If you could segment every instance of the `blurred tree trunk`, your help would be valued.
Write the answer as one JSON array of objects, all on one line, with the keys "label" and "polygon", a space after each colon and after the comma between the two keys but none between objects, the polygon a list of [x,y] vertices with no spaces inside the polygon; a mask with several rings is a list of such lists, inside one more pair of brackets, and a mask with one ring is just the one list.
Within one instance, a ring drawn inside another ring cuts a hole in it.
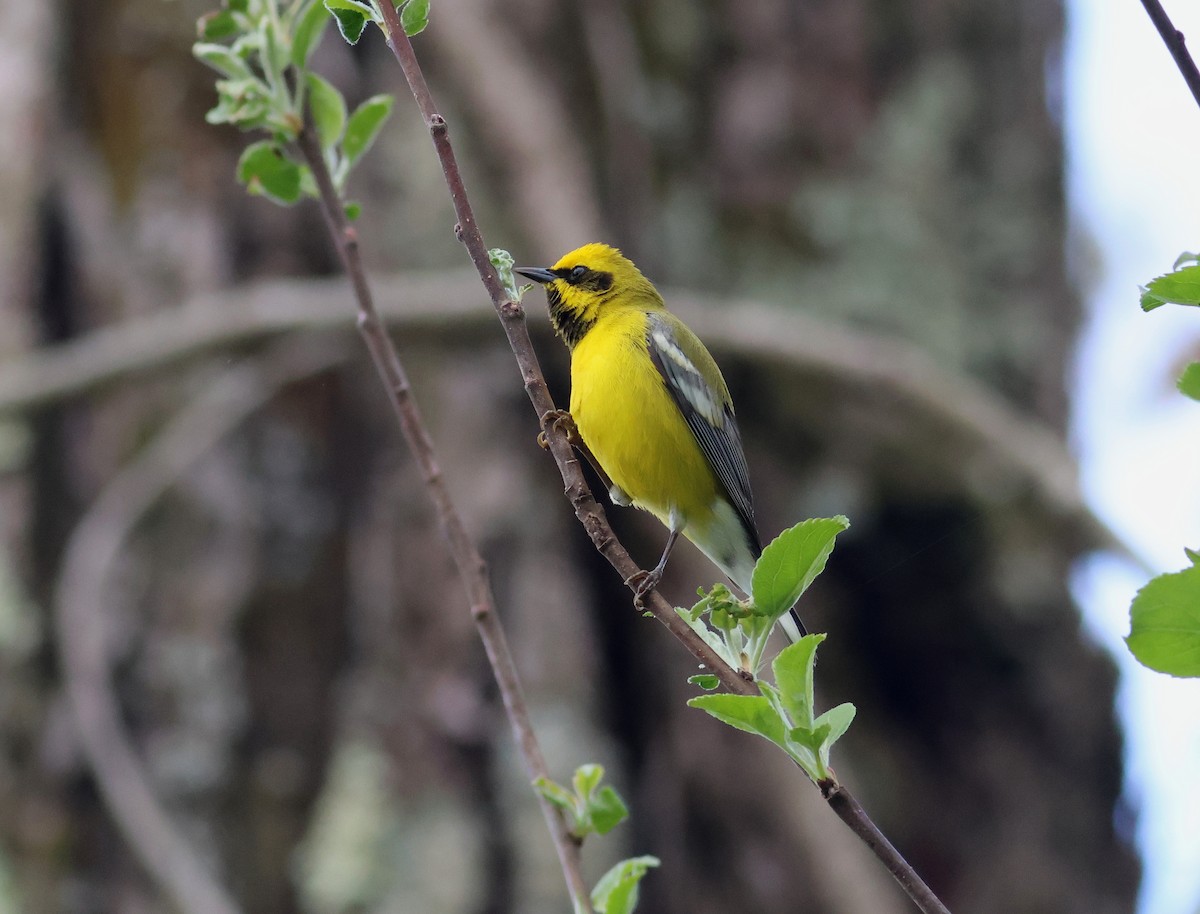
[{"label": "blurred tree trunk", "polygon": [[[606,230],[658,283],[738,298],[913,342],[953,378],[970,376],[1028,419],[1065,431],[1064,370],[1080,314],[1066,277],[1058,68],[1063,25],[1059,3],[728,2],[439,0],[418,46],[450,121],[487,240],[539,264]],[[207,454],[138,527],[108,594],[97,594],[126,721],[168,810],[248,911],[538,912],[564,909],[556,864],[513,754],[458,582],[372,372],[359,354],[345,367],[294,384]],[[1084,636],[1066,584],[1072,562],[1095,543],[1023,478],[950,443],[955,437],[886,387],[856,384],[710,336],[738,404],[764,536],[807,516],[843,512],[854,522],[805,608],[810,629],[830,632],[819,669],[822,701],[854,700],[860,713],[836,760],[839,773],[952,909],[975,912],[1130,912],[1139,871],[1120,823],[1121,743],[1113,712],[1114,667]],[[784,759],[684,707],[691,664],[669,638],[632,612],[627,593],[576,527],[535,434],[518,377],[497,333],[450,322],[399,340],[454,491],[488,558],[539,729],[560,780],[583,761],[602,760],[634,809],[632,823],[587,851],[593,879],[618,855],[655,853],[665,864],[644,882],[644,911],[907,911],[907,902]],[[263,276],[328,274],[335,266],[315,210],[247,199],[231,177],[242,138],[204,124],[212,83],[188,49],[201,1],[103,0],[82,10],[68,3],[19,31],[33,93],[0,110],[0,134],[28,141],[0,166],[9,169],[0,238],[29,238],[30,266],[0,269],[3,355],[69,339]],[[81,758],[60,694],[61,670],[47,620],[65,542],[106,481],[230,363],[271,359],[268,347],[250,346],[181,363],[24,417],[30,448],[0,480],[6,553],[44,637],[37,648],[4,642],[0,838],[25,912],[168,911],[122,842]],[[380,272],[463,265],[438,168],[409,101],[401,97],[392,126],[353,183],[368,260]],[[401,82],[375,34],[352,52],[329,34],[316,59],[353,101]],[[680,547],[662,590],[680,604],[716,574],[693,550]],[[663,532],[645,517],[608,512],[639,557],[657,556]],[[544,332],[539,338],[559,401],[567,400],[563,352]]]}]

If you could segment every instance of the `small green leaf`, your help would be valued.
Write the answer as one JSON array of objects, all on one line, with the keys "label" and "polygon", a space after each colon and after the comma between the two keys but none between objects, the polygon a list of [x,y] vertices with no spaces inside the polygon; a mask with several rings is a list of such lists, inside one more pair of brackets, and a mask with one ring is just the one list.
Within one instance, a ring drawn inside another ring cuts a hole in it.
[{"label": "small green leaf", "polygon": [[407,36],[412,37],[424,30],[428,26],[430,4],[428,0],[409,0],[401,10],[400,17],[402,26]]},{"label": "small green leaf", "polygon": [[1191,561],[1194,566],[1200,565],[1200,551],[1193,550],[1189,548],[1185,547],[1184,551],[1189,560]]},{"label": "small green leaf", "polygon": [[638,896],[638,884],[649,869],[660,865],[660,859],[648,855],[621,861],[610,869],[598,882],[591,895],[592,904],[597,914],[630,914],[636,907]]},{"label": "small green leaf", "polygon": [[805,636],[799,641],[784,648],[772,663],[772,668],[786,713],[795,725],[810,728],[814,725],[814,672],[817,647],[825,640],[826,635],[817,633]]},{"label": "small green leaf", "polygon": [[255,78],[229,80],[219,80],[215,83],[218,94],[218,105],[206,114],[206,121],[211,124],[228,123],[236,126],[243,130],[253,129],[265,125],[271,112],[269,89]]},{"label": "small green leaf", "polygon": [[332,12],[339,10],[351,12],[355,12],[373,21],[377,21],[375,10],[370,4],[359,0],[324,0],[324,6]]},{"label": "small green leaf", "polygon": [[285,37],[281,36],[281,24],[270,17],[265,17],[260,21],[261,49],[260,61],[270,83],[275,77],[280,78],[290,63],[290,56]]},{"label": "small green leaf", "polygon": [[628,817],[628,809],[623,800],[613,787],[605,785],[588,798],[587,811],[591,826],[595,833],[601,835],[606,834]]},{"label": "small green leaf", "polygon": [[1136,595],[1131,606],[1131,633],[1125,640],[1131,652],[1144,665],[1157,671],[1180,677],[1200,677],[1200,565],[1193,565],[1183,571],[1161,575],[1150,580]]},{"label": "small green leaf", "polygon": [[341,151],[352,165],[371,147],[383,125],[390,115],[394,104],[394,97],[387,94],[380,94],[367,99],[360,104],[351,115],[346,125]]},{"label": "small green leaf", "polygon": [[1185,395],[1194,400],[1200,401],[1200,362],[1191,362],[1184,370],[1177,383],[1178,389]]},{"label": "small green leaf", "polygon": [[368,5],[351,0],[324,0],[324,5],[333,15],[343,38],[351,45],[355,45],[360,38],[366,26],[367,22],[375,20],[375,13]]},{"label": "small green leaf", "polygon": [[573,788],[578,796],[585,799],[595,790],[603,778],[604,770],[602,765],[592,763],[582,765],[577,768],[573,776]]},{"label": "small green leaf", "polygon": [[828,768],[831,748],[847,731],[856,714],[856,707],[850,703],[843,703],[825,712],[815,720],[815,729],[822,732],[822,736],[818,751],[823,767]]},{"label": "small green leaf", "polygon": [[300,189],[303,196],[315,199],[319,198],[320,193],[313,175],[307,165],[300,165]]},{"label": "small green leaf", "polygon": [[202,62],[231,78],[249,78],[252,74],[244,59],[227,46],[218,44],[196,43],[192,49],[193,55]]},{"label": "small green leaf", "polygon": [[786,750],[786,730],[785,725],[767,697],[729,694],[706,694],[689,699],[688,705],[703,710],[715,718],[737,729],[761,736]]},{"label": "small green leaf", "polygon": [[[1200,306],[1200,265],[1190,265],[1156,278],[1147,285],[1142,297],[1142,306],[1145,311],[1163,303],[1171,303],[1189,306]],[[1147,308],[1147,296],[1158,301]]]},{"label": "small green leaf", "polygon": [[1139,286],[1140,295],[1139,304],[1143,311],[1148,312],[1153,310],[1167,303],[1165,300],[1149,292],[1147,288],[1143,286]]},{"label": "small green leaf", "polygon": [[533,786],[537,792],[552,804],[573,816],[576,810],[575,798],[568,790],[549,778],[540,777],[533,782]]},{"label": "small green leaf", "polygon": [[833,548],[836,535],[849,527],[849,521],[843,516],[807,520],[783,532],[765,548],[753,571],[752,582],[753,599],[757,610],[773,620],[790,609],[824,567],[827,559]]},{"label": "small green leaf", "polygon": [[1186,264],[1196,263],[1200,263],[1200,254],[1192,252],[1184,251],[1179,256],[1173,264],[1173,270],[1178,270]]},{"label": "small green leaf", "polygon": [[329,82],[315,73],[306,73],[306,80],[309,90],[309,105],[322,149],[327,152],[334,147],[341,138],[346,122],[347,112],[345,102],[340,92]]},{"label": "small green leaf", "polygon": [[360,216],[362,211],[362,204],[356,201],[349,201],[344,204],[344,211],[347,219],[352,222],[357,220]]},{"label": "small green leaf", "polygon": [[697,674],[688,678],[688,682],[706,691],[712,691],[716,689],[720,686],[720,678],[714,674]]},{"label": "small green leaf", "polygon": [[239,23],[233,13],[227,9],[207,13],[197,20],[197,37],[204,41],[218,41],[238,33],[240,29]]},{"label": "small green leaf", "polygon": [[329,9],[319,0],[312,0],[299,17],[293,30],[291,60],[293,65],[299,69],[305,68],[312,53],[320,43],[330,20]]},{"label": "small green leaf", "polygon": [[270,141],[260,141],[249,146],[240,157],[237,168],[237,179],[247,186],[248,192],[254,195],[264,195],[278,203],[289,205],[299,200],[301,179],[299,166],[287,158],[279,147]]}]

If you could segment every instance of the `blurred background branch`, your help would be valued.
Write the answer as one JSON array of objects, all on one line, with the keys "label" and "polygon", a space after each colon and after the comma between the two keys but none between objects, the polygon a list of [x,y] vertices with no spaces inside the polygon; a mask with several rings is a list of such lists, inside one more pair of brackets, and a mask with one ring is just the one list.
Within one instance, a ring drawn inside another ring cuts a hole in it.
[{"label": "blurred background branch", "polygon": [[282,342],[253,362],[224,371],[175,416],[143,451],[112,478],[77,524],[65,548],[57,593],[55,619],[63,666],[64,686],[82,747],[121,834],[170,899],[186,914],[233,914],[241,909],[213,875],[212,864],[185,836],[155,794],[152,781],[126,733],[119,702],[110,682],[110,580],[133,530],[164,492],[221,438],[290,383],[328,369],[346,354],[323,344],[315,347],[312,336]]}]

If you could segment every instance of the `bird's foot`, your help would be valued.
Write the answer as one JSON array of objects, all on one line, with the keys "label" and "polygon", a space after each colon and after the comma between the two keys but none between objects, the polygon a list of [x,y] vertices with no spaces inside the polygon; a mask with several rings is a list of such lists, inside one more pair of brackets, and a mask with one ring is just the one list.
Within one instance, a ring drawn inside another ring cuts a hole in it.
[{"label": "bird's foot", "polygon": [[546,435],[548,429],[557,427],[563,430],[571,444],[577,447],[581,441],[575,422],[569,411],[560,409],[546,411],[540,418],[541,430],[537,437],[538,445],[544,449],[548,449],[549,445]]},{"label": "bird's foot", "polygon": [[656,569],[652,571],[640,570],[628,578],[624,583],[634,589],[634,603],[637,608],[642,609],[646,598],[659,585],[661,578],[661,572]]}]

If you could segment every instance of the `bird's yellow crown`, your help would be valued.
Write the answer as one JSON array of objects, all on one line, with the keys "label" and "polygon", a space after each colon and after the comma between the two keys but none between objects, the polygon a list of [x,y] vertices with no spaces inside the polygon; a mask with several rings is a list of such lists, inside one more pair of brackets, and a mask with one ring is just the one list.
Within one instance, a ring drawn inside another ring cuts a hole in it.
[{"label": "bird's yellow crown", "polygon": [[545,284],[551,319],[557,333],[572,349],[605,313],[625,308],[648,310],[663,309],[665,305],[659,293],[634,264],[617,249],[604,243],[590,243],[564,255],[549,269]]}]

